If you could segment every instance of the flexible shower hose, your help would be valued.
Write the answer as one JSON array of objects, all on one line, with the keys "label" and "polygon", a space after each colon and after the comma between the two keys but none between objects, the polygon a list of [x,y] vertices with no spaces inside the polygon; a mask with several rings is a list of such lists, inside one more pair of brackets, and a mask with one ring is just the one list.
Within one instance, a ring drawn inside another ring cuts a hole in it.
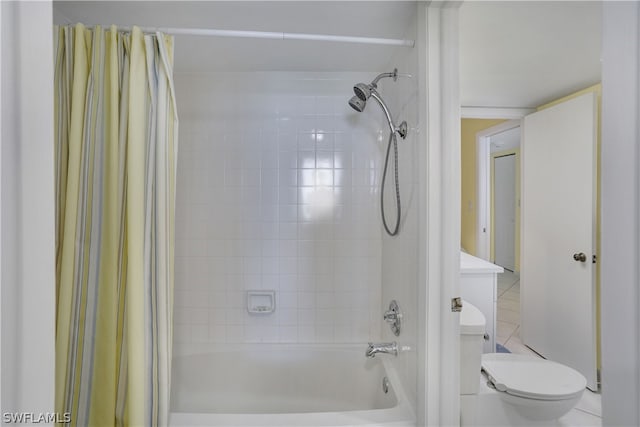
[{"label": "flexible shower hose", "polygon": [[[397,140],[395,132],[390,132],[383,171],[380,193],[381,195],[381,201],[380,205],[381,209],[381,214],[383,225],[387,233],[391,236],[395,236],[398,234],[399,230],[401,215],[401,210],[400,193],[398,175],[398,155]],[[394,167],[395,189],[397,213],[396,222],[393,231],[390,230],[387,224],[384,206],[384,190],[392,142],[393,142],[394,154]]]}]

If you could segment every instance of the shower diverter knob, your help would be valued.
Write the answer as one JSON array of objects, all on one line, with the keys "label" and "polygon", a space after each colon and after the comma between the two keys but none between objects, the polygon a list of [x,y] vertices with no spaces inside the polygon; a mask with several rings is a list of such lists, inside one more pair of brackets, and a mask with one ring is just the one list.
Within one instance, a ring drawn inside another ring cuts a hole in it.
[{"label": "shower diverter knob", "polygon": [[395,336],[400,336],[402,315],[398,305],[396,301],[392,300],[389,305],[389,309],[385,312],[383,316],[384,320],[390,324],[390,327]]}]

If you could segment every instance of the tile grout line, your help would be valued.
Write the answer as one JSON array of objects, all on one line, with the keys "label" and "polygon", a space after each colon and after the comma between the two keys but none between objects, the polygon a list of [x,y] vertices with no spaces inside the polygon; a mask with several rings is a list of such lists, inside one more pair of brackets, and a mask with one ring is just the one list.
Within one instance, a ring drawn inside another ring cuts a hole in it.
[{"label": "tile grout line", "polygon": [[576,407],[575,407],[571,410],[574,410],[579,411],[584,413],[601,419],[602,418],[601,415],[599,415],[595,413],[589,411]]}]

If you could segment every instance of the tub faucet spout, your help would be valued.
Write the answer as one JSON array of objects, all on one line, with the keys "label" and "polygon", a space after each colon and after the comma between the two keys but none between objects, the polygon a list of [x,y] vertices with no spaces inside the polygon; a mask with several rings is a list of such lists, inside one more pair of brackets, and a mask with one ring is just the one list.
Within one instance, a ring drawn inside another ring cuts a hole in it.
[{"label": "tub faucet spout", "polygon": [[368,347],[365,354],[367,358],[373,358],[377,353],[381,353],[392,354],[397,357],[398,353],[398,347],[396,341],[389,343],[373,343],[369,342]]}]

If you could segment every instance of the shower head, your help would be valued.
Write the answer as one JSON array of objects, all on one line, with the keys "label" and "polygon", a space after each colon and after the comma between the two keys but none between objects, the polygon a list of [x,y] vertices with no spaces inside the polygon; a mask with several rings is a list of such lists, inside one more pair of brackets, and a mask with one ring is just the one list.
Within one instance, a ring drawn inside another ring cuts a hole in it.
[{"label": "shower head", "polygon": [[349,105],[355,110],[359,112],[363,112],[366,106],[366,101],[361,99],[357,96],[353,96],[349,101]]},{"label": "shower head", "polygon": [[353,87],[354,92],[359,99],[363,101],[366,101],[371,95],[372,86],[364,83],[358,83]]}]

